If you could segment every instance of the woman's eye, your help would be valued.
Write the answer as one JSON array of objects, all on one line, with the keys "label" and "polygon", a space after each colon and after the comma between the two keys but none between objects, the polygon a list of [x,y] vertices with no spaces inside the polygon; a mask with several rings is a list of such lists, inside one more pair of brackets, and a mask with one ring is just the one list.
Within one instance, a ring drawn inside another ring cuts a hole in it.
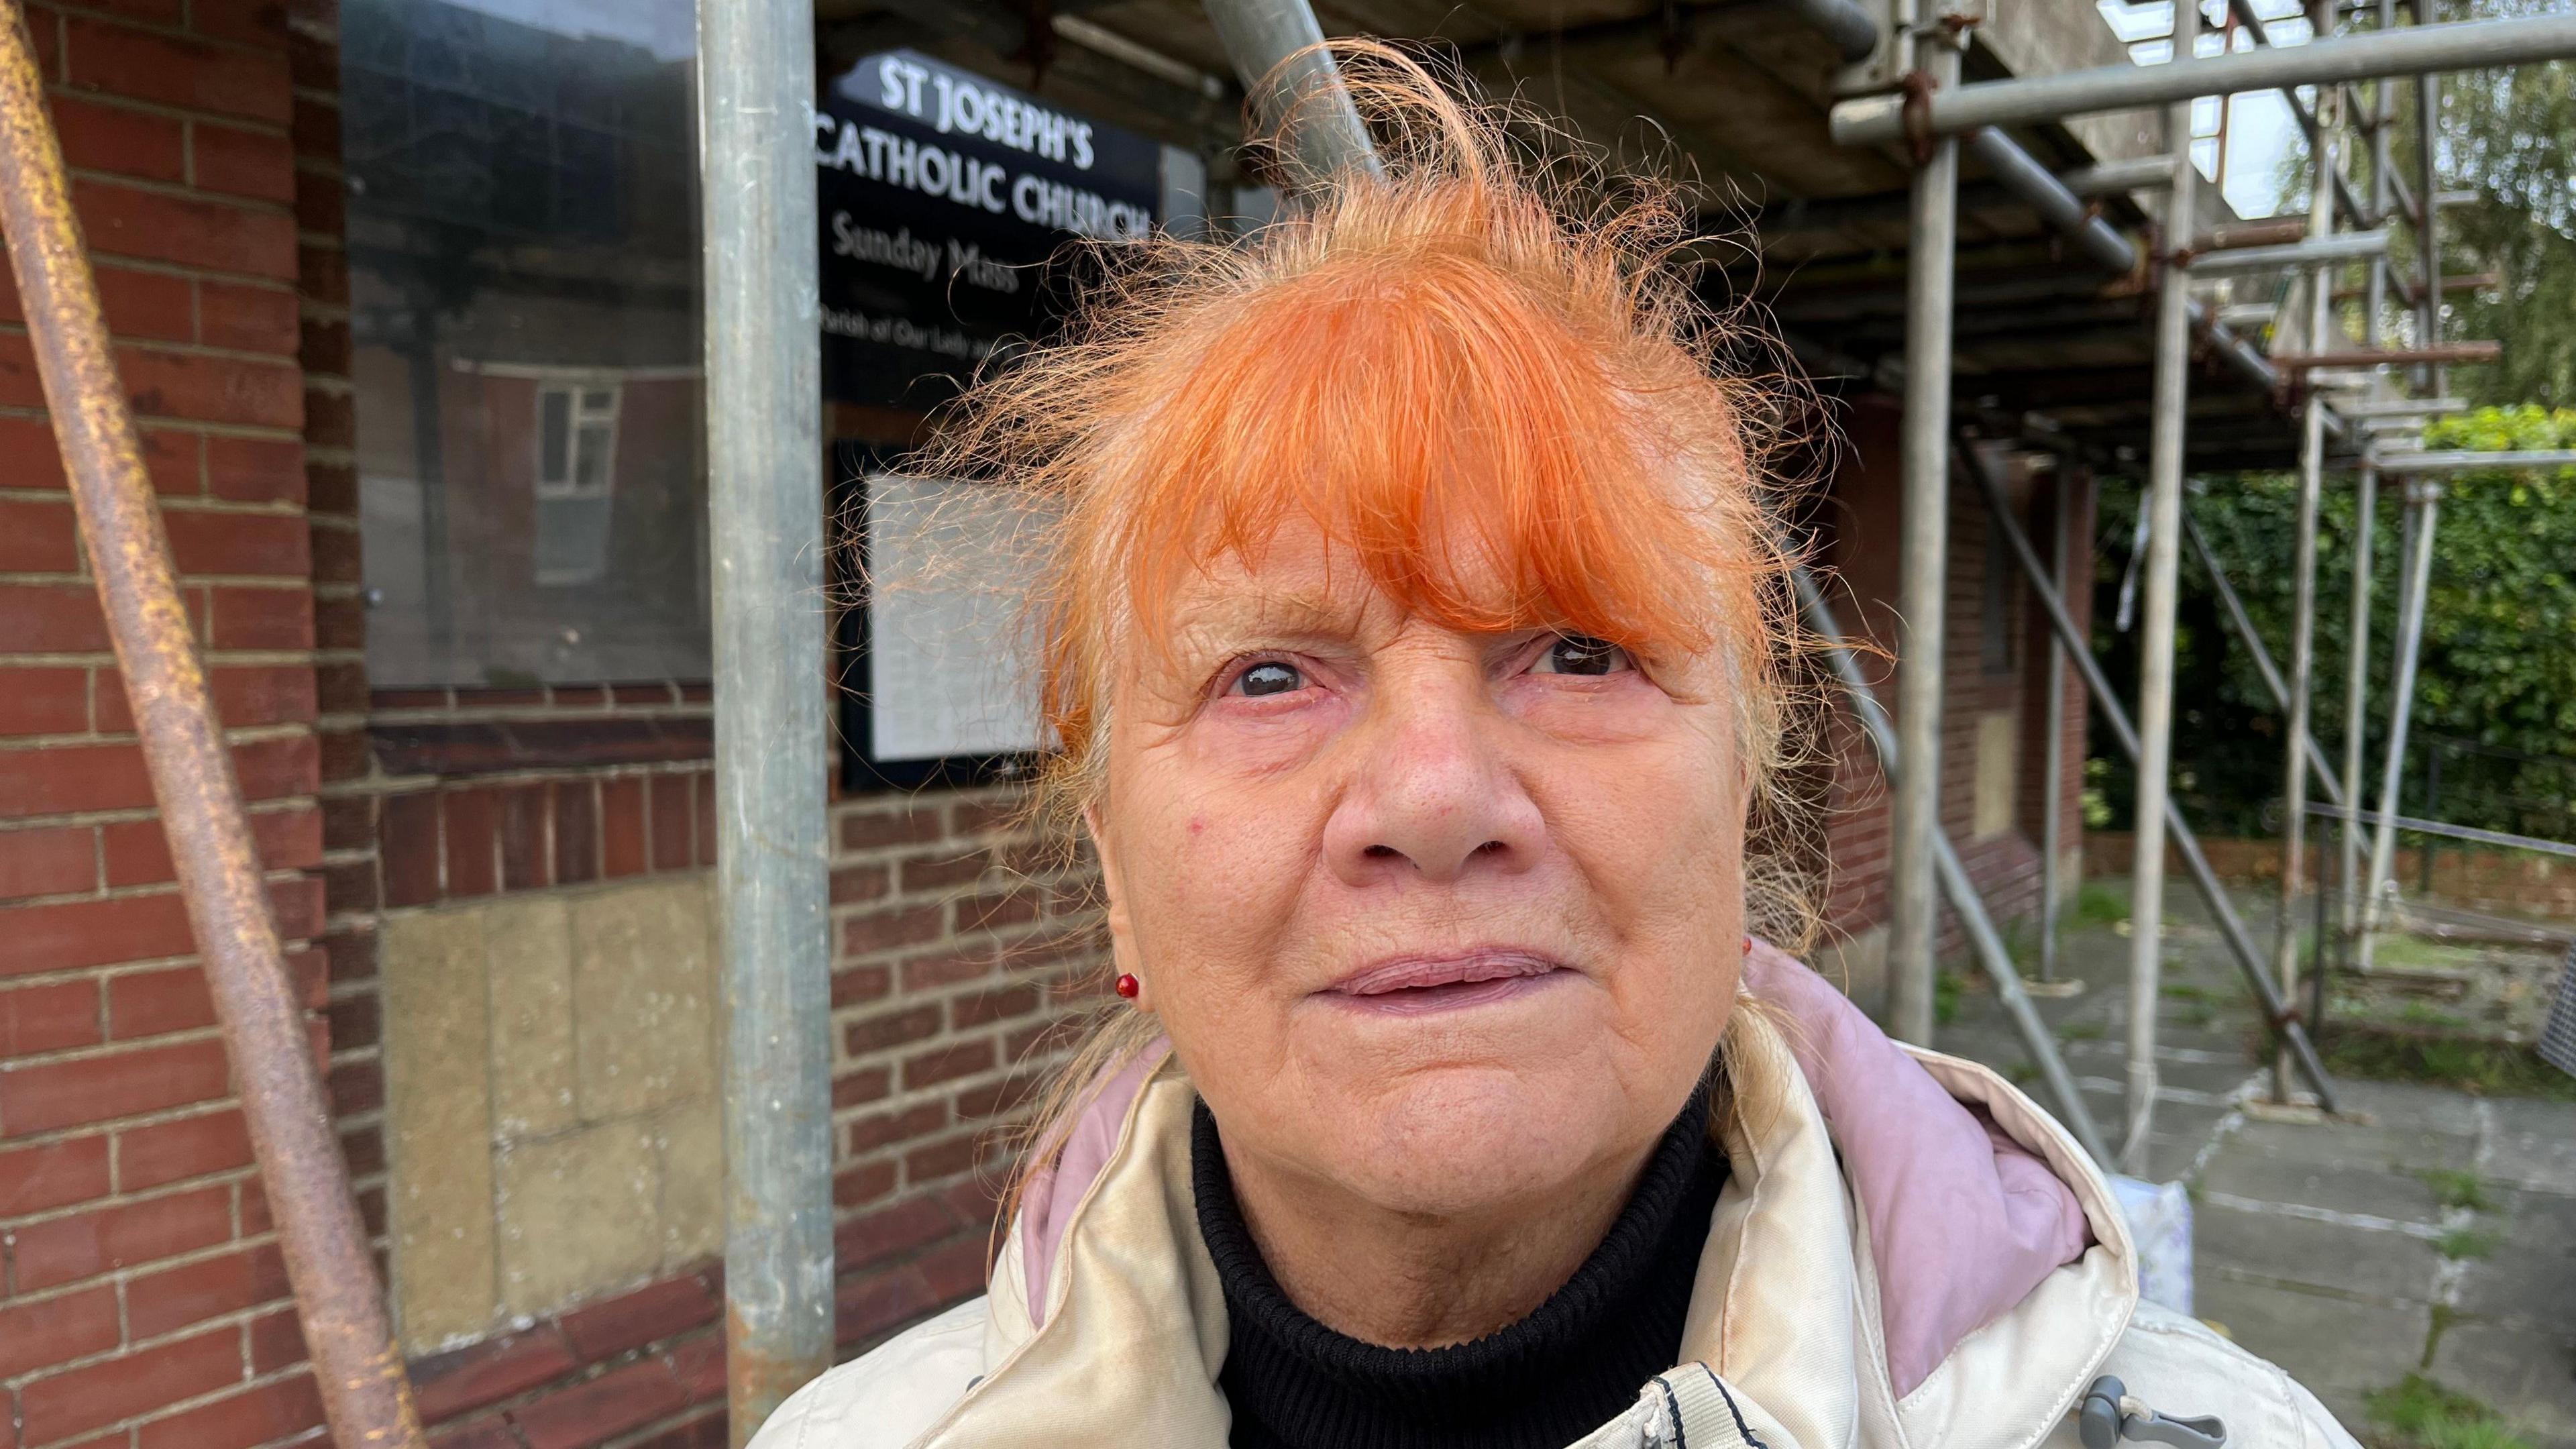
[{"label": "woman's eye", "polygon": [[1532,672],[1572,675],[1606,675],[1633,667],[1628,652],[1619,646],[1589,636],[1562,635],[1552,640],[1532,667]]},{"label": "woman's eye", "polygon": [[1280,662],[1266,661],[1251,665],[1236,677],[1232,692],[1243,695],[1256,697],[1293,691],[1304,686],[1303,676],[1294,666]]}]

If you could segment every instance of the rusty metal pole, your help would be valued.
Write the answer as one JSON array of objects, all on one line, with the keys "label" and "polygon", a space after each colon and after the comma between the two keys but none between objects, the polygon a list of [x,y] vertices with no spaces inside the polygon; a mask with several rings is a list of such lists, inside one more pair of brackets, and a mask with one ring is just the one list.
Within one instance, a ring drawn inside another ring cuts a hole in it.
[{"label": "rusty metal pole", "polygon": [[341,1449],[424,1449],[425,1443],[332,1124],[304,1016],[283,961],[238,787],[180,595],[168,543],[143,464],[137,432],[110,351],[94,276],[81,240],[21,5],[12,2],[0,27],[0,218],[81,533],[96,579],[193,931],[238,1084],[240,1100],[331,1430]]}]

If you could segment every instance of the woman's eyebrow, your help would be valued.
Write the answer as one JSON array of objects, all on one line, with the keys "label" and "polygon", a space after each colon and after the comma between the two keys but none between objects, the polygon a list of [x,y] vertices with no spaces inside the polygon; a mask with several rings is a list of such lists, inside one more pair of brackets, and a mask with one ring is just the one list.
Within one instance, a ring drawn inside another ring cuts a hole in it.
[{"label": "woman's eyebrow", "polygon": [[1281,642],[1345,640],[1358,633],[1366,607],[1358,602],[1299,590],[1290,592],[1221,591],[1182,603],[1172,614],[1172,632],[1175,640],[1183,643],[1238,642],[1248,638]]}]

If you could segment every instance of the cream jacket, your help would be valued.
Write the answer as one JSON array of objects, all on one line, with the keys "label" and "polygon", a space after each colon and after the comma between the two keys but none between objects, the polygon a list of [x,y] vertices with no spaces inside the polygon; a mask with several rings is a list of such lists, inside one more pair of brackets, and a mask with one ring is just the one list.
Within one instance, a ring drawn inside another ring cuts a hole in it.
[{"label": "cream jacket", "polygon": [[[1730,1176],[1712,1218],[1676,1368],[1643,1386],[1637,1404],[1569,1449],[2024,1449],[2078,1445],[2078,1404],[2099,1375],[2117,1376],[2137,1404],[2176,1418],[2220,1418],[2229,1449],[2358,1449],[2353,1440],[2301,1385],[2196,1322],[2138,1300],[2132,1243],[2107,1187],[2062,1128],[1983,1066],[1923,1051],[1911,1054],[1941,1087],[2055,1172],[2080,1204],[2092,1240],[2012,1307],[1963,1335],[1901,1399],[1892,1387],[1868,1223],[1814,1094],[1786,1050],[1749,1053],[1745,1069],[1775,1074],[1784,1105],[1756,1136],[1729,1133]],[[757,1434],[752,1449],[1091,1449],[1143,1445],[1223,1449],[1230,1415],[1216,1381],[1229,1332],[1216,1272],[1197,1231],[1189,1166],[1192,1086],[1168,1060],[1140,1078],[1102,1167],[1070,1212],[1033,1313],[1022,1222],[1006,1241],[985,1296],[948,1311],[805,1386]]]}]

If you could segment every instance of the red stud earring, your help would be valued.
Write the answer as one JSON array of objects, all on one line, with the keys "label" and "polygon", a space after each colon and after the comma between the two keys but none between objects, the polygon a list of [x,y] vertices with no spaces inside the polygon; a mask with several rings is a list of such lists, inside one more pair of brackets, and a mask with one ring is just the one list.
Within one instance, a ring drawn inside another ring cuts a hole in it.
[{"label": "red stud earring", "polygon": [[1115,984],[1115,992],[1122,998],[1133,1000],[1138,996],[1141,988],[1138,978],[1132,974],[1122,972],[1117,978]]},{"label": "red stud earring", "polygon": [[1748,935],[1743,938],[1743,951],[1748,956],[1753,948],[1753,939]]}]

